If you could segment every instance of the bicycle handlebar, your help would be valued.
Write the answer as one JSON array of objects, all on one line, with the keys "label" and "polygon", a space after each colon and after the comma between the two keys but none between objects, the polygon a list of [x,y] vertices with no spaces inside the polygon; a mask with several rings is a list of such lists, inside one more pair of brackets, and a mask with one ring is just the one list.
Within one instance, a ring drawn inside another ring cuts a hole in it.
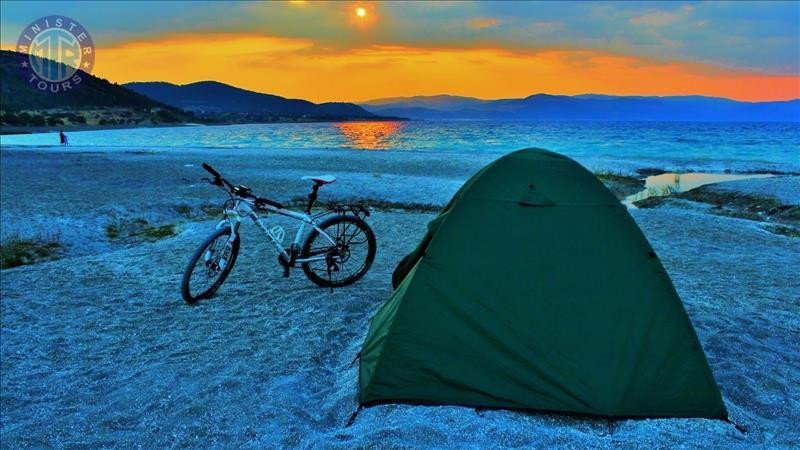
[{"label": "bicycle handlebar", "polygon": [[212,167],[208,164],[204,162],[203,164],[202,162],[202,167],[211,174],[215,177],[220,178],[221,178],[221,175]]},{"label": "bicycle handlebar", "polygon": [[[214,181],[211,183],[220,186],[226,186],[230,194],[234,194],[236,190],[232,184],[221,176],[221,174],[208,164],[204,162],[201,166],[214,177]],[[268,205],[280,209],[284,208],[282,204],[268,199],[256,196],[251,194],[248,189],[246,196],[254,199],[257,206],[262,205]]]},{"label": "bicycle handlebar", "polygon": [[201,166],[207,171],[214,177],[214,181],[210,183],[218,186],[225,186],[229,191],[233,191],[233,185],[221,176],[221,174],[208,164],[204,162]]}]

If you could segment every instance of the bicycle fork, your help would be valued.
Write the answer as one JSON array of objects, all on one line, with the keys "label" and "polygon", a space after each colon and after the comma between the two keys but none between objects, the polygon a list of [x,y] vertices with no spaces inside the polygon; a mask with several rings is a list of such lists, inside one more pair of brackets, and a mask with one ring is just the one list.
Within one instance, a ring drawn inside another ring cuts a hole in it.
[{"label": "bicycle fork", "polygon": [[[219,229],[227,225],[231,229],[231,233],[221,250],[220,256],[217,260],[216,267],[217,270],[224,270],[227,265],[232,254],[233,244],[238,237],[238,231],[240,223],[240,220],[237,213],[233,209],[225,212],[226,218],[220,221],[215,228]],[[204,255],[204,262],[208,268],[212,260],[214,251],[208,249]]]}]

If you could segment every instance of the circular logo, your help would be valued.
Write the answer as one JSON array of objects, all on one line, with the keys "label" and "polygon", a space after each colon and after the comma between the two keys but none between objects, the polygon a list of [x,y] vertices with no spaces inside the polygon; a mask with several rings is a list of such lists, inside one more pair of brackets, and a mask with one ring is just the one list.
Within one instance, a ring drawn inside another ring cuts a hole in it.
[{"label": "circular logo", "polygon": [[93,42],[88,32],[80,23],[66,16],[52,15],[39,18],[22,30],[17,42],[16,51],[28,57],[20,61],[20,68],[26,81],[31,86],[40,91],[55,93],[70,91],[85,81],[85,74],[90,72],[94,65],[95,52]]}]

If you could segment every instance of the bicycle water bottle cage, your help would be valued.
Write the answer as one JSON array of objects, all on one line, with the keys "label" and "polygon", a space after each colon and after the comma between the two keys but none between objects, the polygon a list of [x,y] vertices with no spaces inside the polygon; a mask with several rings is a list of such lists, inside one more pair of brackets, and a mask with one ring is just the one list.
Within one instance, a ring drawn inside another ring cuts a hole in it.
[{"label": "bicycle water bottle cage", "polygon": [[269,230],[269,233],[274,240],[280,244],[282,244],[283,241],[285,236],[285,231],[282,226],[277,225],[279,226],[275,226]]}]

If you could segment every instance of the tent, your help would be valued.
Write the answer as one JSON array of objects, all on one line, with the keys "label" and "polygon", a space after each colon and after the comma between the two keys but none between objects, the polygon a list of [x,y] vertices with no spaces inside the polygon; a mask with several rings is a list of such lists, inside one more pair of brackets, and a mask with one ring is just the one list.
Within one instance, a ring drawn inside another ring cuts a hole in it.
[{"label": "tent", "polygon": [[468,180],[433,222],[418,247],[400,263],[395,272],[396,290],[374,317],[360,355],[360,405],[365,406],[387,403],[434,404],[547,411],[611,417],[688,417],[727,418],[727,412],[697,336],[673,286],[658,257],[626,209],[596,177],[570,158],[540,149],[524,149],[499,158]]}]

